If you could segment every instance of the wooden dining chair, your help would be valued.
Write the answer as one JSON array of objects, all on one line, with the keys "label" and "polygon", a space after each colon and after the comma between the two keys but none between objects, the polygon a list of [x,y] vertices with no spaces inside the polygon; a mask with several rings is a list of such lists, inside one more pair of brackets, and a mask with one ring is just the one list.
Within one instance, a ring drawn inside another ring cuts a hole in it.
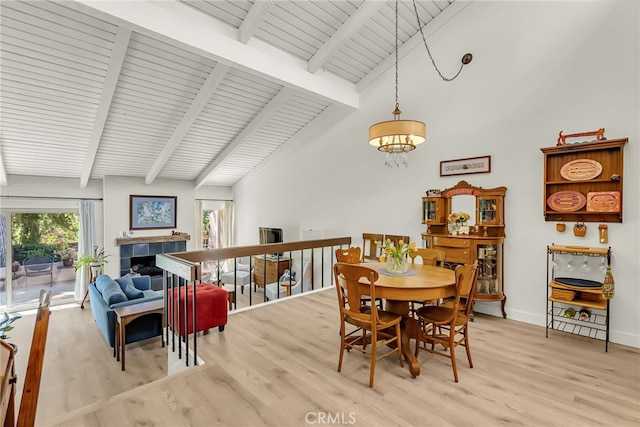
[{"label": "wooden dining chair", "polygon": [[359,264],[362,259],[362,252],[360,247],[350,247],[346,249],[339,248],[335,250],[336,260],[338,262],[342,262],[352,264]]},{"label": "wooden dining chair", "polygon": [[385,239],[383,234],[367,233],[363,233],[362,260],[364,262],[371,261],[378,262],[381,251],[376,242],[381,242]]},{"label": "wooden dining chair", "polygon": [[[361,252],[361,248],[357,247],[351,247],[346,249],[336,249],[335,253],[337,262],[342,262],[352,264],[359,264],[362,259]],[[362,296],[361,302],[363,305],[370,304],[371,298],[368,296]],[[381,298],[377,298],[376,302],[381,310],[383,307],[383,302]]]},{"label": "wooden dining chair", "polygon": [[412,263],[415,264],[417,258],[421,258],[423,265],[430,265],[440,267],[444,267],[444,263],[446,255],[445,251],[440,249],[420,248],[416,248],[415,252],[409,252],[409,256],[412,260]]},{"label": "wooden dining chair", "polygon": [[[455,381],[458,382],[458,378],[455,349],[459,344],[465,347],[470,369],[473,365],[470,348],[468,327],[475,288],[477,284],[477,261],[473,264],[460,265],[455,269],[456,283],[456,292],[453,306],[423,306],[415,311],[420,324],[416,332],[416,345],[415,354],[417,358],[422,342],[430,343],[432,348],[426,350],[439,355],[450,357]],[[467,297],[467,305],[462,309],[461,297]],[[443,351],[435,348],[437,344],[442,345]]]},{"label": "wooden dining chair", "polygon": [[[375,283],[379,276],[378,272],[365,266],[338,262],[333,266],[341,320],[341,346],[337,372],[341,372],[344,350],[356,349],[371,356],[369,387],[373,387],[376,362],[392,354],[397,352],[399,363],[403,366],[401,350],[401,334],[400,323],[402,319],[401,315],[381,310],[374,304],[370,306],[363,306],[360,301],[362,296],[367,294],[361,288],[360,281],[364,279],[369,282],[368,292],[373,299],[376,294]],[[377,350],[386,346],[395,342],[394,348],[378,356]],[[347,323],[356,328],[347,334],[346,329]],[[389,331],[382,332],[387,329],[395,331],[392,336]],[[370,347],[366,348],[369,340]]]},{"label": "wooden dining chair", "polygon": [[[444,263],[446,255],[445,251],[439,249],[423,248],[418,248],[413,252],[409,252],[409,256],[412,260],[412,264],[416,264],[416,258],[420,258],[422,260],[422,264],[426,265],[430,265],[440,267],[444,267]],[[432,304],[436,301],[412,301],[410,305],[410,312],[415,314],[415,308],[416,304],[423,305]]]}]

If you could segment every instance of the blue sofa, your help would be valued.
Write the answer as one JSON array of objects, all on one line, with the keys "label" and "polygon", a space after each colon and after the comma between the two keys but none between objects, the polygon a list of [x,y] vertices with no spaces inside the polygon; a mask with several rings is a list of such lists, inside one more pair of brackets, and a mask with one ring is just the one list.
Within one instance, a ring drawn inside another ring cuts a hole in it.
[{"label": "blue sofa", "polygon": [[[128,274],[115,280],[106,274],[97,277],[95,282],[89,284],[89,291],[91,311],[98,327],[104,336],[108,344],[115,349],[115,321],[116,317],[114,309],[119,307],[146,302],[163,298],[163,295],[151,290],[151,281],[149,276],[132,277]],[[158,314],[149,314],[136,319],[126,326],[126,344],[162,335],[162,316]]]}]

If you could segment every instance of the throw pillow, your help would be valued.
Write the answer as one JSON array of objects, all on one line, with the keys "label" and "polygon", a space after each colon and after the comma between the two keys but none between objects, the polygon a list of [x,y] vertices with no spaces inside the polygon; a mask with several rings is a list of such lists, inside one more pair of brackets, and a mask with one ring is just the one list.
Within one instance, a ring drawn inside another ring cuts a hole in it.
[{"label": "throw pillow", "polygon": [[120,285],[113,280],[111,280],[107,283],[104,283],[102,293],[103,298],[107,304],[110,306],[117,303],[127,301],[127,297],[120,287]]},{"label": "throw pillow", "polygon": [[143,291],[138,289],[134,286],[132,278],[130,274],[126,274],[125,276],[115,279],[115,280],[120,286],[122,290],[126,296],[129,300],[134,299],[142,298],[144,295]]},{"label": "throw pillow", "polygon": [[106,284],[108,284],[113,281],[110,276],[106,275],[101,275],[97,277],[95,281],[96,287],[101,294],[103,293],[103,289]]}]

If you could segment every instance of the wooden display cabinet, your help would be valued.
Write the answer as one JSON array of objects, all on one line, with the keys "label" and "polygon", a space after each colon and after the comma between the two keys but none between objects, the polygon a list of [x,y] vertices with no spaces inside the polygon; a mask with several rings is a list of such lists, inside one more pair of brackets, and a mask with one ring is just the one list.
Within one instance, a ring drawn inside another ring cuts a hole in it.
[{"label": "wooden display cabinet", "polygon": [[290,260],[286,258],[272,258],[260,256],[253,258],[254,268],[254,284],[263,287],[267,284],[278,282],[279,278],[283,274],[285,270],[290,268]]},{"label": "wooden display cabinet", "polygon": [[[460,181],[456,186],[442,191],[440,197],[429,197],[423,198],[423,209],[425,213],[433,211],[425,209],[425,202],[431,199],[441,199],[441,204],[444,208],[444,214],[441,222],[422,221],[427,224],[427,231],[421,235],[426,247],[444,250],[445,254],[445,265],[454,269],[457,264],[469,264],[478,261],[478,282],[474,299],[481,301],[500,301],[502,314],[506,319],[505,305],[506,301],[503,280],[503,259],[504,255],[503,246],[505,236],[504,229],[504,197],[507,191],[506,187],[487,189],[470,185],[464,181]],[[463,211],[469,210],[474,220],[468,235],[454,235],[449,232],[446,220],[449,213]],[[458,207],[456,199],[460,196],[467,196],[471,197],[465,208]],[[435,207],[435,201],[430,207]]]},{"label": "wooden display cabinet", "polygon": [[[628,142],[628,138],[601,140],[601,141],[541,148],[544,155],[544,172],[543,211],[546,221],[622,222],[623,174],[624,159],[623,154],[624,145]],[[609,198],[599,205],[590,203],[595,195],[605,196]],[[550,206],[549,197],[563,195],[562,199]],[[569,167],[571,162],[578,162],[578,166],[572,171]],[[617,193],[619,199],[617,203],[612,195]],[[582,172],[578,167],[582,162]]]},{"label": "wooden display cabinet", "polygon": [[[610,307],[610,299],[605,298],[602,286],[596,287],[587,287],[571,286],[556,280],[557,276],[556,269],[559,262],[559,256],[578,257],[583,257],[586,263],[589,257],[601,257],[604,263],[606,259],[606,266],[610,266],[611,256],[611,248],[595,248],[579,246],[566,246],[552,245],[547,247],[547,301],[546,338],[551,329],[598,339],[605,341],[605,352],[608,352]],[[582,320],[579,315],[579,310],[588,309],[589,315]]]}]

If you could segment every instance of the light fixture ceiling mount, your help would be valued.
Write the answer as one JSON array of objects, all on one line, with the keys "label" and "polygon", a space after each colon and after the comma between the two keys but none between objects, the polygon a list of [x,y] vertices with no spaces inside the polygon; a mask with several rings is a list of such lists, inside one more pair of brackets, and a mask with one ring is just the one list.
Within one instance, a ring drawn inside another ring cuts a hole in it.
[{"label": "light fixture ceiling mount", "polygon": [[[369,128],[369,143],[380,151],[386,153],[386,160],[385,165],[391,168],[402,166],[407,167],[407,153],[413,150],[426,140],[426,124],[420,121],[400,119],[401,112],[398,101],[398,10],[399,0],[396,0],[395,5],[395,108],[393,112],[393,120],[376,123]],[[425,47],[435,69],[444,81],[452,81],[459,75],[463,67],[471,62],[473,56],[468,52],[462,57],[460,69],[452,78],[445,77],[438,68],[431,54],[423,32],[423,26],[420,20],[415,0],[412,1],[419,28]]]}]

